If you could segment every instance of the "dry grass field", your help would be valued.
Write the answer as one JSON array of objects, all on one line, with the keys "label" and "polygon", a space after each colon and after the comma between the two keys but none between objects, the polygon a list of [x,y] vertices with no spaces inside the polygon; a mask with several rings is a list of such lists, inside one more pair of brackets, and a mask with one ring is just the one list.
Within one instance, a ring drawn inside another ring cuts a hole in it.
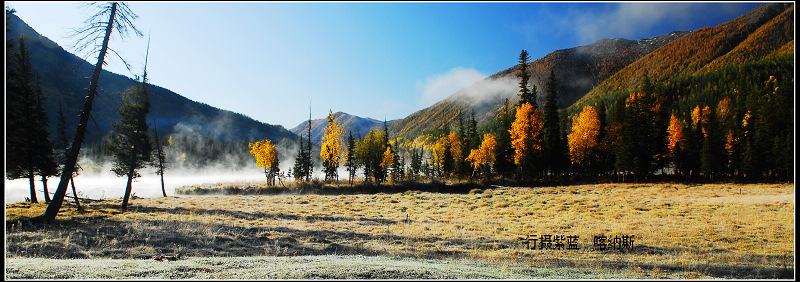
[{"label": "dry grass field", "polygon": [[[608,184],[544,187],[488,187],[458,194],[411,191],[390,194],[312,195],[192,196],[133,199],[127,212],[117,210],[120,199],[86,203],[89,211],[79,214],[72,205],[64,207],[56,223],[45,226],[8,226],[8,220],[41,214],[45,204],[18,203],[6,205],[6,258],[21,260],[36,258],[125,259],[151,262],[158,255],[180,255],[181,260],[216,257],[313,257],[335,255],[418,260],[421,268],[429,260],[478,263],[496,267],[496,271],[523,272],[538,269],[574,269],[574,275],[562,276],[569,278],[705,279],[712,278],[794,278],[795,197],[793,184],[721,184],[693,185],[665,184]],[[554,235],[577,236],[577,249],[530,249],[528,235]],[[631,248],[599,250],[593,239],[597,236],[634,236]],[[11,273],[11,277],[27,277],[18,264]]]}]

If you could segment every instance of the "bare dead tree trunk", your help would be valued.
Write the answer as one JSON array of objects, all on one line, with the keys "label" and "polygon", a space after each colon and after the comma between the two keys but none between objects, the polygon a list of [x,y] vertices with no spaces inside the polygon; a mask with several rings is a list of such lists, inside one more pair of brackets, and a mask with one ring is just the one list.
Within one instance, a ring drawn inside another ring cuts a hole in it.
[{"label": "bare dead tree trunk", "polygon": [[113,29],[118,3],[112,3],[109,19],[107,23],[104,38],[96,64],[91,77],[88,92],[71,147],[61,174],[60,181],[52,200],[43,214],[33,219],[33,221],[42,221],[49,222],[55,219],[61,207],[66,194],[68,183],[71,178],[74,171],[74,167],[78,157],[90,116],[94,98],[96,96],[99,78],[107,51],[110,38]]}]

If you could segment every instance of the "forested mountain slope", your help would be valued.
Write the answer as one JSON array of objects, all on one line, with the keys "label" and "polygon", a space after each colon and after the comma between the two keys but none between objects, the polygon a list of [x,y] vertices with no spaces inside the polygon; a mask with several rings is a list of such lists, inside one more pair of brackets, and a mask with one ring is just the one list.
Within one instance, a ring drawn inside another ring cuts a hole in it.
[{"label": "forested mountain slope", "polygon": [[[538,99],[542,106],[545,96],[544,85],[552,69],[556,78],[559,108],[569,106],[607,78],[640,58],[687,33],[688,32],[673,32],[668,34],[648,39],[630,40],[617,38],[599,40],[593,44],[555,51],[543,57],[528,63],[528,70],[531,74],[531,81],[537,87]],[[409,136],[442,129],[445,125],[456,126],[458,112],[461,111],[465,120],[470,116],[474,109],[478,124],[483,124],[495,118],[502,109],[505,98],[513,105],[518,99],[518,66],[512,66],[470,86],[460,90],[443,100],[425,109],[418,111],[399,121],[390,128],[392,133]],[[518,54],[508,54],[510,61]]]},{"label": "forested mountain slope", "polygon": [[[73,134],[84,102],[89,75],[93,65],[72,54],[45,37],[39,34],[13,13],[8,15],[6,39],[18,40],[20,35],[24,36],[26,45],[31,55],[31,61],[46,96],[45,106],[50,122],[50,138],[56,138],[59,103],[63,103],[68,134]],[[178,132],[197,134],[220,141],[228,141],[269,138],[278,142],[284,138],[294,138],[293,134],[281,126],[263,123],[241,114],[221,109],[202,103],[193,101],[169,90],[155,85],[149,85],[151,111],[147,118],[152,125],[154,119],[162,136]],[[85,144],[97,143],[112,130],[111,123],[119,119],[117,112],[122,101],[118,93],[137,83],[133,79],[104,70],[100,77],[99,87],[101,91],[92,110],[93,119],[89,125]]]},{"label": "forested mountain slope", "polygon": [[701,28],[665,45],[614,74],[578,101],[575,106],[580,107],[586,103],[604,96],[627,92],[640,88],[643,76],[648,75],[652,81],[656,83],[680,76],[692,75],[727,66],[757,61],[779,50],[793,40],[793,3],[770,3],[761,6],[731,21],[712,27]]}]

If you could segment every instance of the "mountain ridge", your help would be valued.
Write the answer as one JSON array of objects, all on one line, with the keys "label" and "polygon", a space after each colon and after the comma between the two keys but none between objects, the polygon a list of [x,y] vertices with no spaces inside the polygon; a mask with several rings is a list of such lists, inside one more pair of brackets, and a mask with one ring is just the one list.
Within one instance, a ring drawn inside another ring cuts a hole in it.
[{"label": "mountain ridge", "polygon": [[[655,83],[681,75],[692,75],[728,64],[739,64],[760,59],[764,56],[757,56],[746,58],[742,54],[736,55],[735,50],[760,30],[764,33],[770,33],[760,29],[775,20],[785,22],[789,27],[793,27],[793,16],[779,17],[780,15],[793,12],[793,4],[787,3],[767,3],[730,21],[711,27],[701,28],[667,44],[617,72],[576,102],[575,107],[586,104],[593,100],[617,93],[636,90],[641,84],[646,73],[654,84]],[[771,45],[771,49],[778,49],[785,44],[776,43]],[[782,33],[776,22],[775,27],[772,31]],[[778,36],[780,41],[790,40],[785,37]],[[714,61],[721,58],[721,60],[712,65]],[[729,58],[725,59],[727,54],[731,54]]]},{"label": "mountain ridge", "polygon": [[[148,89],[151,101],[151,111],[147,118],[152,128],[155,123],[161,135],[182,133],[201,134],[210,136],[219,141],[227,141],[270,138],[277,142],[285,138],[294,139],[294,135],[282,126],[269,124],[255,120],[245,115],[227,110],[217,108],[201,102],[194,101],[165,88],[156,85],[148,84]],[[43,90],[47,98],[44,103],[49,120],[50,132],[56,132],[59,104],[63,103],[68,134],[73,134],[77,123],[79,112],[82,107],[89,75],[93,66],[79,57],[65,50],[51,40],[37,32],[15,14],[7,14],[6,39],[18,39],[20,34],[24,36],[26,45],[31,55],[31,62],[35,69]],[[103,70],[99,83],[101,92],[95,101],[92,112],[93,122],[89,124],[85,145],[101,141],[112,130],[111,123],[119,119],[117,112],[122,99],[116,94],[139,82],[125,76]],[[55,134],[51,134],[51,138],[56,138]]]},{"label": "mountain ridge", "polygon": [[[559,108],[563,108],[573,103],[607,78],[634,61],[689,32],[683,31],[675,31],[661,36],[635,40],[617,38],[601,39],[591,44],[553,51],[547,55],[528,63],[527,67],[531,75],[532,84],[537,86],[537,101],[541,106],[544,102],[544,86],[552,69],[556,77]],[[476,121],[482,125],[495,118],[502,111],[503,101],[507,98],[512,106],[518,99],[518,80],[516,76],[520,66],[515,65],[491,75],[482,80],[455,92],[446,98],[429,107],[418,111],[397,122],[390,128],[391,132],[399,135],[410,136],[434,130],[441,130],[446,125],[455,126],[458,110],[462,111],[462,117],[466,120],[474,109]]]}]

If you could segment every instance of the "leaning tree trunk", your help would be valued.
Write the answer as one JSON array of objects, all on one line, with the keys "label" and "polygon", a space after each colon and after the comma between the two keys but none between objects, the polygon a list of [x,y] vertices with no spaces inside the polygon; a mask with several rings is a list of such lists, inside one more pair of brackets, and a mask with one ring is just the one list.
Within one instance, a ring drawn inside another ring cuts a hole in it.
[{"label": "leaning tree trunk", "polygon": [[94,98],[97,93],[98,83],[108,46],[109,41],[114,25],[114,21],[117,10],[117,2],[112,4],[109,20],[107,24],[102,46],[99,53],[97,62],[93,71],[90,81],[88,92],[76,131],[76,133],[60,177],[60,181],[52,200],[43,214],[32,220],[49,222],[55,219],[61,207],[66,194],[69,181],[71,179],[74,169],[78,157],[90,116]]},{"label": "leaning tree trunk", "polygon": [[82,211],[83,210],[80,204],[80,202],[77,195],[74,183],[74,181],[73,177],[70,177],[70,181],[72,189],[73,195],[74,200],[78,211]]}]

